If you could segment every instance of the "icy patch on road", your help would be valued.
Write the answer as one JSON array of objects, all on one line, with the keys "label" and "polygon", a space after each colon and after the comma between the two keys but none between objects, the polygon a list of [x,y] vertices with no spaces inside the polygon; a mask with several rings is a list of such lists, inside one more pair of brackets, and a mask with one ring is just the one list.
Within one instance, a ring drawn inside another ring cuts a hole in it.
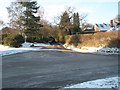
[{"label": "icy patch on road", "polygon": [[[117,84],[120,84],[119,80],[118,82],[118,77],[113,77],[109,78],[101,79],[91,81],[85,82],[78,84],[73,85],[65,87],[66,88],[120,88],[118,87],[119,85]],[[120,80],[120,77],[119,78]]]},{"label": "icy patch on road", "polygon": [[71,49],[71,50],[85,53],[94,53],[105,54],[109,55],[110,54],[119,54],[120,53],[120,49],[118,48],[102,47],[97,47],[99,48],[93,47],[81,47],[80,49],[78,48],[73,47],[75,46],[69,45],[62,45],[67,49]]},{"label": "icy patch on road", "polygon": [[[23,47],[17,48],[6,46],[0,45],[0,56],[9,55],[18,53],[27,52],[33,50],[41,49],[43,47],[29,47],[34,43],[23,43],[22,46]],[[37,44],[33,44],[36,45],[43,45],[43,43],[35,43]],[[44,45],[46,45],[45,43]]]}]

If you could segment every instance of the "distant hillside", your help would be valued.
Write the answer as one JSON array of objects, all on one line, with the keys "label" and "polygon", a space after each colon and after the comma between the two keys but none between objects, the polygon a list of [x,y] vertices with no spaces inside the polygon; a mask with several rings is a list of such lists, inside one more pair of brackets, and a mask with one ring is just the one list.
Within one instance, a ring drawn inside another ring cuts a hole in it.
[{"label": "distant hillside", "polygon": [[3,33],[16,33],[16,34],[20,32],[19,30],[18,32],[18,30],[7,27],[3,28],[1,31],[0,29],[0,34]]}]

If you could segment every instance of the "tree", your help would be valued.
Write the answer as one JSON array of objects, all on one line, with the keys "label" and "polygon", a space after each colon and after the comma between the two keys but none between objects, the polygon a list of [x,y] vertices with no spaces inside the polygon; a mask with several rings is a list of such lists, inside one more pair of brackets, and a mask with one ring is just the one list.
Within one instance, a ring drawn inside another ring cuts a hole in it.
[{"label": "tree", "polygon": [[5,25],[4,21],[0,19],[0,29],[2,29]]},{"label": "tree", "polygon": [[120,24],[120,14],[119,14],[114,18],[114,22],[118,24],[119,22]]},{"label": "tree", "polygon": [[0,26],[1,26],[5,25],[3,21],[1,19],[0,21]]},{"label": "tree", "polygon": [[37,2],[35,1],[30,1],[28,2],[19,2],[24,8],[25,6],[24,16],[22,18],[24,19],[22,19],[24,23],[23,22],[24,27],[25,27],[23,32],[24,32],[26,36],[31,38],[31,42],[34,42],[36,37],[37,37],[37,33],[39,32],[39,28],[43,26],[40,24],[38,24],[39,19],[40,21],[40,16],[36,16],[36,14],[39,8],[39,6],[37,6]]},{"label": "tree", "polygon": [[69,17],[71,20],[73,18],[73,16],[75,9],[74,7],[70,7],[70,6],[66,8],[67,13],[68,11]]},{"label": "tree", "polygon": [[[70,20],[72,19],[75,8],[73,7],[69,7],[71,6],[65,8],[65,13],[66,11],[68,15]],[[54,22],[53,20],[54,25],[58,25],[58,27],[60,23],[58,22],[61,20],[61,16],[62,18],[64,11],[63,13],[58,15],[54,17]]]},{"label": "tree", "polygon": [[23,42],[24,44],[24,39],[22,35],[16,34],[18,35],[14,34],[8,34],[3,40],[3,44],[9,46],[16,47],[20,47]]},{"label": "tree", "polygon": [[37,23],[44,25],[48,25],[48,21],[45,19],[44,14],[44,9],[41,5],[40,8],[38,10],[37,15],[40,16],[40,21]]},{"label": "tree", "polygon": [[72,25],[70,21],[69,15],[66,10],[61,17],[60,24],[59,25],[60,29],[64,31],[66,34],[70,35],[71,34],[71,30],[70,30]]},{"label": "tree", "polygon": [[7,9],[9,16],[8,15],[9,19],[9,23],[8,23],[10,27],[18,30],[22,30],[23,28],[22,22],[23,24],[22,20],[23,12],[24,11],[23,7],[20,3],[16,2],[12,2],[8,8],[7,6]]},{"label": "tree", "polygon": [[80,27],[82,28],[86,22],[86,18],[88,15],[84,13],[79,16],[80,20]]},{"label": "tree", "polygon": [[80,31],[80,27],[79,14],[78,13],[74,13],[73,16],[73,34],[78,33]]}]

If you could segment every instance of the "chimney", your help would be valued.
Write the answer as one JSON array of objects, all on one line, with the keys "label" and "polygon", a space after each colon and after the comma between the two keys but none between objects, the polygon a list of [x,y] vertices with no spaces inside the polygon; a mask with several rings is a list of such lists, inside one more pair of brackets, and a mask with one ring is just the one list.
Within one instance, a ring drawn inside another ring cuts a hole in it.
[{"label": "chimney", "polygon": [[110,20],[110,27],[113,27],[113,20]]}]

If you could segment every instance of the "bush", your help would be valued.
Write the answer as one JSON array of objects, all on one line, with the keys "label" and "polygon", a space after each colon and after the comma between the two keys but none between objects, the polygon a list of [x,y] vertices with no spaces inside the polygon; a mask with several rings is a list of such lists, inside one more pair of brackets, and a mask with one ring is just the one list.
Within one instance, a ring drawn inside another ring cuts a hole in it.
[{"label": "bush", "polygon": [[23,42],[24,44],[24,39],[22,35],[16,34],[18,35],[11,34],[10,35],[3,39],[4,45],[15,47],[20,47]]},{"label": "bush", "polygon": [[61,30],[58,34],[58,41],[62,43],[65,43],[65,36],[68,34],[66,32],[62,31]]},{"label": "bush", "polygon": [[107,47],[105,46],[112,47],[116,47],[120,48],[120,42],[119,44],[120,40],[120,37],[118,37],[118,33],[120,33],[120,31],[112,31],[108,32],[100,32],[92,34],[86,34],[74,35],[70,35],[66,36],[65,40],[66,44],[72,45],[78,47],[78,48],[85,47]]},{"label": "bush", "polygon": [[7,33],[1,33],[0,36],[0,44],[4,44],[3,39],[4,41],[4,37],[5,38],[10,35]]}]

